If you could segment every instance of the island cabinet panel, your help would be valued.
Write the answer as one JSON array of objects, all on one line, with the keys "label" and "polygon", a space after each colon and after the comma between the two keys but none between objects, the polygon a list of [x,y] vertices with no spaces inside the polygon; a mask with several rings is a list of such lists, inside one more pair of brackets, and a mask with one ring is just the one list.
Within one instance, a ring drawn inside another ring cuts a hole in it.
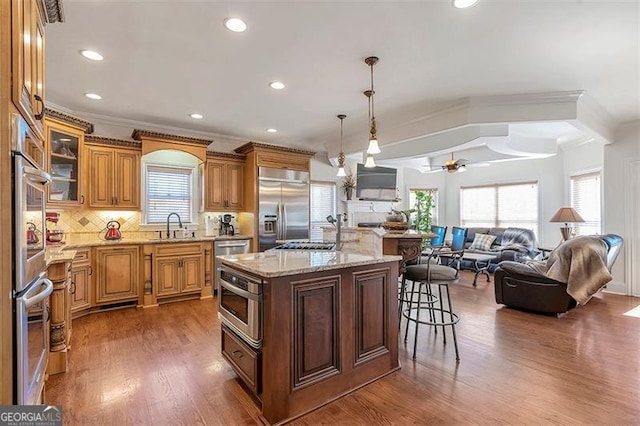
[{"label": "island cabinet panel", "polygon": [[288,421],[398,369],[398,341],[397,282],[399,261],[382,263],[279,277],[264,278],[264,335],[262,351],[262,413],[266,421],[272,424]]},{"label": "island cabinet panel", "polygon": [[354,274],[355,296],[355,355],[354,364],[358,365],[375,357],[383,355],[389,352],[388,330],[389,320],[389,305],[387,295],[389,291],[389,277],[382,270],[372,273]]},{"label": "island cabinet panel", "polygon": [[312,280],[305,282],[292,283],[293,289],[293,332],[295,337],[293,341],[293,385],[295,389],[340,373],[340,332],[339,328],[340,316],[340,275],[317,280]]}]

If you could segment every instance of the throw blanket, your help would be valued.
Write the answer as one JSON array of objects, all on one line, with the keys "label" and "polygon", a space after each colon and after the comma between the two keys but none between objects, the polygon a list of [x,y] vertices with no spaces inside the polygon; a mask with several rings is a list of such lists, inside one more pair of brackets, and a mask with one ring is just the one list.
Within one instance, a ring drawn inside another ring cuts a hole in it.
[{"label": "throw blanket", "polygon": [[567,293],[573,297],[579,304],[586,304],[592,296],[613,278],[608,269],[606,262],[608,250],[607,244],[600,238],[585,236],[569,240],[563,243],[551,252],[546,262],[529,262],[530,266],[551,279],[562,282],[567,283]]},{"label": "throw blanket", "polygon": [[532,258],[536,256],[539,253],[536,249],[537,245],[535,235],[532,230],[521,228],[507,228],[502,235],[500,243],[500,247],[498,247],[498,251],[507,250],[512,250],[527,255]]}]

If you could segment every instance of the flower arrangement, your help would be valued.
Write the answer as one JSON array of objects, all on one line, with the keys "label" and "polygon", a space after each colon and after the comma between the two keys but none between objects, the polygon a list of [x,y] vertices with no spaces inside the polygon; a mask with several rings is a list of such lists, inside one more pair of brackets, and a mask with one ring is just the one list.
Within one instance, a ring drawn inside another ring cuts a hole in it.
[{"label": "flower arrangement", "polygon": [[356,187],[356,178],[354,174],[350,168],[346,167],[346,174],[342,181],[342,188],[344,189],[347,200],[351,200],[353,191]]}]

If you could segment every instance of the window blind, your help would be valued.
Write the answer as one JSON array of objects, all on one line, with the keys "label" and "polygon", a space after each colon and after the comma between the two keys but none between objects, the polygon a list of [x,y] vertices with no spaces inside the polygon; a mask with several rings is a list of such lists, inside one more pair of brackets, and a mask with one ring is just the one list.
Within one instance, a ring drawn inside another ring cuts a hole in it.
[{"label": "window blind", "polygon": [[165,223],[167,219],[168,214],[172,212],[178,213],[183,222],[188,223],[192,222],[192,177],[193,169],[187,168],[154,165],[148,164],[146,167],[146,206],[145,211],[146,223]]},{"label": "window blind", "polygon": [[310,237],[311,241],[322,241],[323,236],[321,226],[327,225],[326,216],[331,215],[336,216],[336,210],[337,194],[335,182],[327,182],[313,181],[310,185]]},{"label": "window blind", "polygon": [[461,188],[461,226],[466,227],[516,227],[530,229],[537,235],[538,227],[538,182],[526,182],[524,183],[517,183]]},{"label": "window blind", "polygon": [[601,227],[601,177],[600,172],[596,172],[571,176],[571,207],[575,209],[582,217],[586,221],[583,223],[577,223],[573,224],[576,235],[588,235],[599,234],[602,232]]}]

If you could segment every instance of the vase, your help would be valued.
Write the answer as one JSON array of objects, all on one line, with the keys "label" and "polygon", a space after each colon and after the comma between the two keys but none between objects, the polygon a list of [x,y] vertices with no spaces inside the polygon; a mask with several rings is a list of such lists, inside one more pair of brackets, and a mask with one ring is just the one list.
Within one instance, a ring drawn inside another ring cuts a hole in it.
[{"label": "vase", "polygon": [[352,200],[353,192],[353,188],[346,188],[345,190],[346,200]]}]

